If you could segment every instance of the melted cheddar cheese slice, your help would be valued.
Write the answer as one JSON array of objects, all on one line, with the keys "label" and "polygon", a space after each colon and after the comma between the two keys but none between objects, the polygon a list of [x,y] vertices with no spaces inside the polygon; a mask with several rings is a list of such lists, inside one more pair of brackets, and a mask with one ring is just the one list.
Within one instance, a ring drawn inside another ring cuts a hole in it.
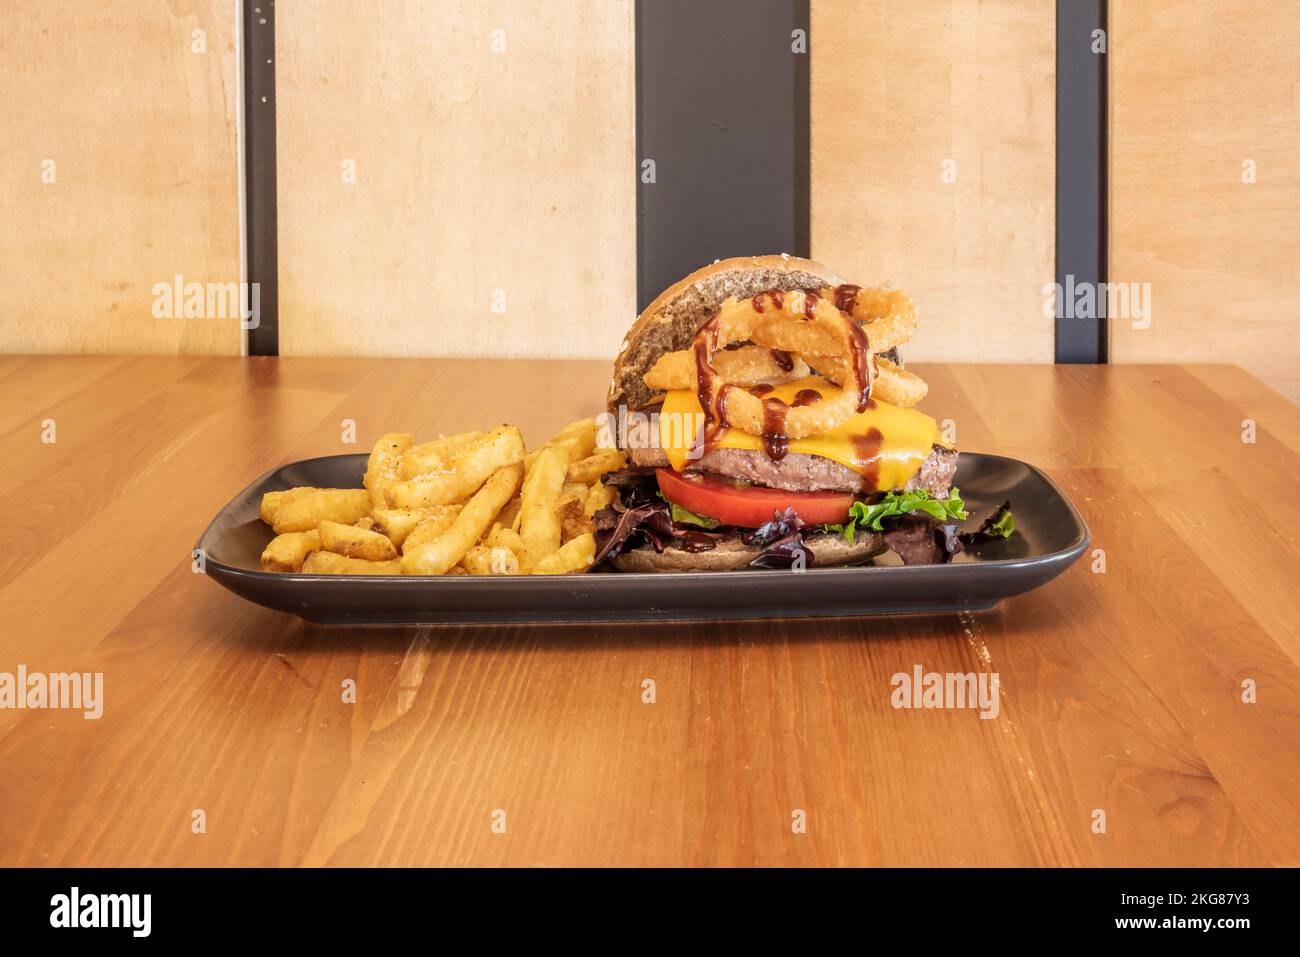
[{"label": "melted cheddar cheese slice", "polygon": [[[934,419],[920,412],[873,400],[873,407],[851,417],[836,428],[814,436],[789,440],[787,452],[811,454],[831,459],[873,480],[878,492],[899,488],[915,475],[935,444],[946,446]],[[693,390],[676,390],[667,393],[659,415],[659,442],[673,468],[680,471],[700,457],[695,439],[703,422],[703,411]],[[777,386],[766,397],[776,397],[789,405],[800,390],[815,389],[827,400],[840,393],[839,387],[821,377],[810,377]],[[712,448],[763,450],[763,439],[732,427],[722,430]]]}]

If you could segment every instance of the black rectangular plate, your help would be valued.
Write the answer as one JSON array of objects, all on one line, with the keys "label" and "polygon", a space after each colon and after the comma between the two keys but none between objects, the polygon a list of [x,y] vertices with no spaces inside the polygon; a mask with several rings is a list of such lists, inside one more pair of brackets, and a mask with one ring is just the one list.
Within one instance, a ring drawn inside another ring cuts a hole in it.
[{"label": "black rectangular plate", "polygon": [[841,616],[989,609],[1003,599],[1041,586],[1061,573],[1087,549],[1091,535],[1076,509],[1044,473],[1024,462],[993,455],[961,453],[956,481],[971,517],[966,527],[972,529],[1004,500],[1011,499],[1018,532],[1009,539],[978,545],[947,565],[910,566],[878,564],[847,568],[648,574],[605,573],[567,576],[431,577],[309,575],[260,571],[260,554],[274,534],[258,517],[262,493],[299,486],[360,487],[368,456],[357,454],[313,458],[273,469],[249,485],[217,515],[198,542],[208,575],[244,599],[315,622],[338,624],[402,624],[682,620]]}]

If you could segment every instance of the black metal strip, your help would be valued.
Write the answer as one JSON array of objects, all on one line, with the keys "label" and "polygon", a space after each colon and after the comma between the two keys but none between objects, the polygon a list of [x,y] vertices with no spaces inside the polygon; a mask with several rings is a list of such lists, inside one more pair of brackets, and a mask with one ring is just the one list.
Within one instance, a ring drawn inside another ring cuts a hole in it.
[{"label": "black metal strip", "polygon": [[811,40],[811,0],[796,0],[792,3],[794,25],[791,31],[802,30],[805,53],[797,56],[793,71],[793,104],[794,116],[792,141],[794,172],[794,243],[790,253],[809,258],[811,248],[810,225],[811,181],[811,92],[810,88]]},{"label": "black metal strip", "polygon": [[809,250],[809,0],[638,0],[636,7],[637,270],[638,308],[643,308],[667,286],[712,260],[733,256],[783,252],[806,256]]},{"label": "black metal strip", "polygon": [[279,351],[278,334],[278,258],[276,180],[275,27],[274,0],[243,0],[244,177],[247,280],[257,291],[258,312],[248,329],[248,354],[253,355],[277,355]]},{"label": "black metal strip", "polygon": [[1103,314],[1079,315],[1077,291],[1092,283],[1093,303],[1105,304],[1108,273],[1108,205],[1107,54],[1101,44],[1107,43],[1107,0],[1056,0],[1056,261],[1057,307],[1055,329],[1055,356],[1057,363],[1099,363],[1108,361],[1108,323]]}]

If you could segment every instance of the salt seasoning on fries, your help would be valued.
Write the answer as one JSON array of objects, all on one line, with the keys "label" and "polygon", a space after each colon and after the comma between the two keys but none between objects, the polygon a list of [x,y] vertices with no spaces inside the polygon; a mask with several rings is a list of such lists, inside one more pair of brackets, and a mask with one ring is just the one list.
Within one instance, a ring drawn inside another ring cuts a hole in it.
[{"label": "salt seasoning on fries", "polygon": [[402,571],[406,574],[437,575],[446,573],[461,560],[490,526],[497,514],[519,487],[524,470],[521,462],[497,470],[469,500],[446,531],[432,540],[406,549],[401,560]]},{"label": "salt seasoning on fries", "polygon": [[411,478],[445,468],[461,454],[475,444],[484,440],[487,436],[486,432],[475,431],[451,436],[444,436],[412,448],[404,455],[400,473],[403,478]]},{"label": "salt seasoning on fries", "polygon": [[404,455],[413,444],[413,436],[405,433],[392,433],[383,436],[376,442],[372,450],[363,482],[365,488],[370,491],[373,508],[381,508],[387,505],[386,488],[400,478],[400,471]]},{"label": "salt seasoning on fries", "polygon": [[461,511],[462,505],[439,506],[430,510],[433,514],[423,520],[412,530],[402,546],[404,552],[436,539],[449,529]]},{"label": "salt seasoning on fries", "polygon": [[390,484],[386,491],[389,506],[409,508],[451,504],[467,498],[499,469],[523,460],[525,453],[524,444],[518,429],[512,426],[501,426],[455,453],[453,458],[442,461],[438,469]]}]

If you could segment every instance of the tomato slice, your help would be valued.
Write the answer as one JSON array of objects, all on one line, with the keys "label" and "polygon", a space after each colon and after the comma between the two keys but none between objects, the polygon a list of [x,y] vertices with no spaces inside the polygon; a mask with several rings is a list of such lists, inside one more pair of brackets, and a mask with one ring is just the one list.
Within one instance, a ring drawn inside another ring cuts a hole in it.
[{"label": "tomato slice", "polygon": [[756,528],[773,519],[774,514],[791,507],[803,521],[811,525],[843,523],[847,519],[854,497],[851,493],[823,491],[811,492],[792,492],[757,486],[738,486],[727,481],[704,476],[687,478],[674,469],[656,469],[660,490],[669,501],[697,514],[718,520],[722,524]]}]

